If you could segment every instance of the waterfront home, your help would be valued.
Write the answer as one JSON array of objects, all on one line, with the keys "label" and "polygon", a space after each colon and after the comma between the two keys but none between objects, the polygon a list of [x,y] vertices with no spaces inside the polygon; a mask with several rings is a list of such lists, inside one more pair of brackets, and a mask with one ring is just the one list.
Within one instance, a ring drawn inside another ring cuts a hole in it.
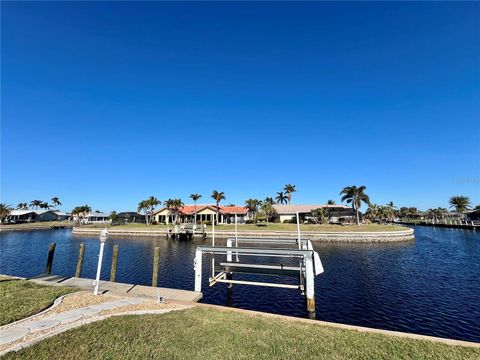
[{"label": "waterfront home", "polygon": [[51,210],[32,210],[28,209],[24,210],[17,209],[11,211],[6,220],[7,223],[26,223],[33,222],[52,221],[56,221],[67,220],[70,216],[69,214],[57,211]]},{"label": "waterfront home", "polygon": [[349,206],[341,204],[325,205],[327,204],[309,204],[295,205],[291,204],[287,205],[274,204],[273,207],[276,213],[275,217],[282,223],[292,221],[298,212],[300,218],[307,220],[311,217],[311,211],[321,208],[329,209],[329,223],[350,223],[354,221],[355,217],[355,211]]},{"label": "waterfront home", "polygon": [[145,215],[143,215],[137,212],[121,212],[117,214],[119,223],[127,224],[130,223],[145,223]]},{"label": "waterfront home", "polygon": [[[174,213],[171,209],[165,207],[160,209],[154,213],[154,220],[160,223],[164,223],[166,224],[173,223],[177,220],[181,223],[193,223],[195,220],[195,208],[197,214],[196,218],[197,222],[212,222],[217,213],[217,209],[216,205],[185,205],[178,209],[178,214]],[[219,206],[218,213],[218,224],[225,224],[234,223],[236,214],[237,217],[237,222],[241,224],[250,219],[248,208],[236,206]]]},{"label": "waterfront home", "polygon": [[476,221],[476,222],[480,221],[480,209],[478,209],[476,210],[467,211],[465,214],[465,215],[469,221]]},{"label": "waterfront home", "polygon": [[82,221],[85,224],[102,224],[111,223],[111,218],[110,220],[111,213],[107,213],[95,212],[94,213],[90,213],[85,216]]}]

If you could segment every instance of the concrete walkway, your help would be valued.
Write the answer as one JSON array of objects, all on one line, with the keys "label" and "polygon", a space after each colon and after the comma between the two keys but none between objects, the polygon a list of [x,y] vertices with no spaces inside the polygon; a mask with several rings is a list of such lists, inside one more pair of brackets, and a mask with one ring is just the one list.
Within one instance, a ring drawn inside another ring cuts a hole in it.
[{"label": "concrete walkway", "polygon": [[[120,296],[137,297],[155,299],[159,296],[173,301],[192,302],[198,302],[202,297],[202,293],[193,291],[159,287],[155,287],[122,283],[105,281],[100,280],[99,289],[101,294]],[[94,287],[92,279],[41,274],[31,279],[30,280],[43,285],[64,286],[75,287],[83,290],[92,291]]]},{"label": "concrete walkway", "polygon": [[29,335],[51,329],[60,326],[75,322],[88,317],[94,316],[103,311],[114,309],[134,304],[139,304],[145,300],[140,299],[122,299],[88,306],[59,313],[43,316],[35,316],[13,324],[4,326],[0,330],[0,347],[9,344],[13,343]]}]

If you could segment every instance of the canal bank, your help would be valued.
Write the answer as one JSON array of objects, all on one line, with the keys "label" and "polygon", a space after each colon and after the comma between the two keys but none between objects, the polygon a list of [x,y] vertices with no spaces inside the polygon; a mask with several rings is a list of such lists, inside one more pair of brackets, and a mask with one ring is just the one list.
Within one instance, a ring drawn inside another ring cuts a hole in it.
[{"label": "canal bank", "polygon": [[[409,241],[414,240],[415,237],[413,229],[405,227],[403,229],[392,231],[360,231],[356,232],[346,231],[325,232],[313,231],[301,231],[302,238],[317,242],[357,242],[361,243],[370,242],[386,242]],[[168,229],[153,230],[120,229],[108,228],[109,235],[115,237],[165,237],[169,234]],[[280,238],[295,239],[299,235],[294,231],[269,231],[271,230],[245,231],[243,230],[238,232],[239,236],[255,238]],[[101,228],[96,228],[74,227],[71,233],[76,236],[99,236],[102,230]],[[215,230],[215,236],[221,238],[235,237],[235,231],[229,230]],[[212,230],[206,232],[207,237],[212,237]]]}]

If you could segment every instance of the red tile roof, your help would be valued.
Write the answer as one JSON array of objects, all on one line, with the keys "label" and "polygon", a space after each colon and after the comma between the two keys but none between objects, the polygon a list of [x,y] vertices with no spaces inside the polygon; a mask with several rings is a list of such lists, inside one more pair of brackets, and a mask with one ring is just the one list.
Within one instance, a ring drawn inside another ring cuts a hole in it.
[{"label": "red tile roof", "polygon": [[[248,213],[248,209],[244,207],[234,206],[225,206],[219,205],[220,213],[225,214],[232,214],[245,215]],[[186,215],[193,215],[195,212],[195,205],[186,205],[178,210],[180,213]],[[216,211],[216,205],[205,205],[197,204],[196,209],[197,213],[206,208],[210,208],[214,211]],[[165,209],[165,207],[154,212],[157,213]]]}]

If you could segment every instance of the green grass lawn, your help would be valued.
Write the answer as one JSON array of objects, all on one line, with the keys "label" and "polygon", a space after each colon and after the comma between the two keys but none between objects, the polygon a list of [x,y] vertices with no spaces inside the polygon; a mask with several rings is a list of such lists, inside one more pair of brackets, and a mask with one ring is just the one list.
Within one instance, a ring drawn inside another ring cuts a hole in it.
[{"label": "green grass lawn", "polygon": [[420,340],[415,340],[335,328],[297,321],[291,321],[205,308],[195,308],[190,310],[173,312],[161,315],[125,316],[112,318],[77,328],[45,340],[20,352],[7,354],[4,359],[179,359],[432,359],[479,359],[480,349],[454,346]]},{"label": "green grass lawn", "polygon": [[64,287],[57,287],[45,286],[24,280],[0,281],[0,326],[29,316],[39,312],[50,306],[57,297],[78,290]]},{"label": "green grass lawn", "polygon": [[[354,225],[324,225],[304,224],[300,226],[302,231],[331,232],[366,232],[389,231],[394,231],[405,230],[405,227],[389,225],[367,224],[358,226]],[[267,224],[263,223],[261,224],[246,224],[238,225],[238,231],[296,231],[296,224],[273,223]],[[107,226],[113,229],[123,230],[130,229],[128,230],[157,231],[165,230],[168,228],[173,228],[173,225],[153,225],[147,226],[144,224],[127,224],[129,225]],[[230,224],[228,225],[219,225],[215,227],[216,231],[220,231],[224,230],[231,231],[235,229],[235,225]],[[212,227],[207,225],[207,230],[210,231]],[[87,228],[90,226],[81,226]]]}]

